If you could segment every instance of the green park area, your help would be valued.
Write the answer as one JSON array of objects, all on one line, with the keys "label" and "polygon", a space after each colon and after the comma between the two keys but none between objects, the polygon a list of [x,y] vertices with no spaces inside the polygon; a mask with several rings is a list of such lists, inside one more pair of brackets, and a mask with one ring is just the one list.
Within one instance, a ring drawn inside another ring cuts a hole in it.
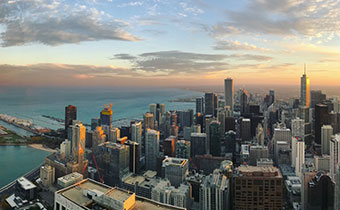
[{"label": "green park area", "polygon": [[22,137],[16,134],[16,133],[9,130],[1,126],[0,127],[0,144],[22,144],[26,142],[26,140]]}]

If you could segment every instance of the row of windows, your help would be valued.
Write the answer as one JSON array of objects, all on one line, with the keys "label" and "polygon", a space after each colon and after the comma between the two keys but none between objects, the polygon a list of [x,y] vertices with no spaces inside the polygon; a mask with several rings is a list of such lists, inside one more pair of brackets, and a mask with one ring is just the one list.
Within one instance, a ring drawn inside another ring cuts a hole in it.
[{"label": "row of windows", "polygon": [[[62,204],[61,206],[57,201],[56,204],[56,209],[54,210],[66,210],[66,206],[65,208]],[[68,210],[68,209],[67,208],[67,210]]]}]

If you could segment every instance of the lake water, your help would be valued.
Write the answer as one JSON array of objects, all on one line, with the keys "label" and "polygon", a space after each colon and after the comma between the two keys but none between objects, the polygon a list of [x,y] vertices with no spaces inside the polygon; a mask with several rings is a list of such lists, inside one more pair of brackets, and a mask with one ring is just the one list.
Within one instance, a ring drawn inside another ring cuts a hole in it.
[{"label": "lake water", "polygon": [[46,156],[47,156],[51,153],[39,150],[26,146],[0,146],[0,188],[4,186],[19,177],[25,174],[42,163]]},{"label": "lake water", "polygon": [[0,88],[0,113],[8,114],[23,119],[32,120],[34,124],[54,129],[63,127],[62,124],[50,119],[41,116],[46,115],[64,119],[65,106],[71,104],[78,107],[78,119],[84,123],[90,124],[92,118],[99,117],[99,114],[102,109],[104,104],[113,103],[113,120],[118,126],[121,121],[114,121],[120,119],[142,119],[142,115],[149,110],[149,103],[164,103],[167,110],[175,110],[195,109],[195,103],[171,102],[168,101],[174,99],[201,96],[204,94],[198,92],[179,89],[140,89],[114,88],[110,89],[106,88],[79,89],[75,88],[60,88],[56,89],[50,88]]}]

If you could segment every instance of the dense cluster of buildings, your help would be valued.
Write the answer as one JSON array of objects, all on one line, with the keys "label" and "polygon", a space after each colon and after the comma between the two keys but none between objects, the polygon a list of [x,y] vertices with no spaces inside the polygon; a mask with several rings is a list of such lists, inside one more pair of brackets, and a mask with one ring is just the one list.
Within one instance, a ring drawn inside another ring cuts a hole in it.
[{"label": "dense cluster of buildings", "polygon": [[301,91],[300,98],[284,101],[276,98],[273,89],[265,97],[252,94],[243,88],[235,93],[233,79],[227,78],[224,82],[224,95],[213,93],[206,93],[196,99],[196,110],[166,110],[165,104],[150,104],[149,109],[143,116],[143,120],[132,121],[129,126],[112,127],[112,105],[106,105],[98,118],[91,119],[91,127],[85,127],[77,118],[77,107],[70,105],[65,108],[65,133],[67,137],[57,152],[47,157],[40,173],[41,184],[47,188],[55,188],[54,209],[198,209],[202,210],[291,209],[340,209],[340,103],[337,98],[329,98],[319,90],[311,90],[309,78],[305,72],[301,78]]}]

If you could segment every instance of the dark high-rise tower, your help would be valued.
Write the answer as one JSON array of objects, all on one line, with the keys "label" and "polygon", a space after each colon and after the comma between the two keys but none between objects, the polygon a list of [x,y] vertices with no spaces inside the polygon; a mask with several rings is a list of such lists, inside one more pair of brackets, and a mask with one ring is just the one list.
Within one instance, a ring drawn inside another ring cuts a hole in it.
[{"label": "dark high-rise tower", "polygon": [[69,126],[72,125],[72,121],[77,119],[77,107],[72,105],[67,105],[69,106],[65,107],[65,134],[67,134]]},{"label": "dark high-rise tower", "polygon": [[225,102],[225,106],[229,106],[231,110],[233,110],[234,94],[234,89],[233,80],[230,78],[226,78],[224,81],[224,86]]},{"label": "dark high-rise tower", "polygon": [[203,113],[204,111],[204,101],[203,97],[199,97],[197,98],[196,99],[196,113]]},{"label": "dark high-rise tower", "polygon": [[214,121],[210,123],[209,128],[209,137],[210,143],[209,141],[210,149],[210,154],[214,156],[220,156],[221,154],[221,147],[220,128],[221,130],[220,126],[221,126],[220,122],[216,121]]},{"label": "dark high-rise tower", "polygon": [[317,144],[321,144],[321,128],[323,125],[327,125],[330,123],[329,120],[329,109],[327,105],[323,104],[318,104],[316,105],[315,106],[315,141]]},{"label": "dark high-rise tower", "polygon": [[247,91],[245,89],[241,89],[240,92],[240,110],[241,114],[249,113],[248,112],[248,95],[249,95]]},{"label": "dark high-rise tower", "polygon": [[218,95],[214,93],[205,93],[205,115],[211,115],[216,116],[216,113],[218,105]]},{"label": "dark high-rise tower", "polygon": [[302,106],[310,107],[311,103],[310,90],[310,80],[306,73],[306,65],[304,68],[304,73],[302,77],[301,78],[301,92],[300,101]]}]

